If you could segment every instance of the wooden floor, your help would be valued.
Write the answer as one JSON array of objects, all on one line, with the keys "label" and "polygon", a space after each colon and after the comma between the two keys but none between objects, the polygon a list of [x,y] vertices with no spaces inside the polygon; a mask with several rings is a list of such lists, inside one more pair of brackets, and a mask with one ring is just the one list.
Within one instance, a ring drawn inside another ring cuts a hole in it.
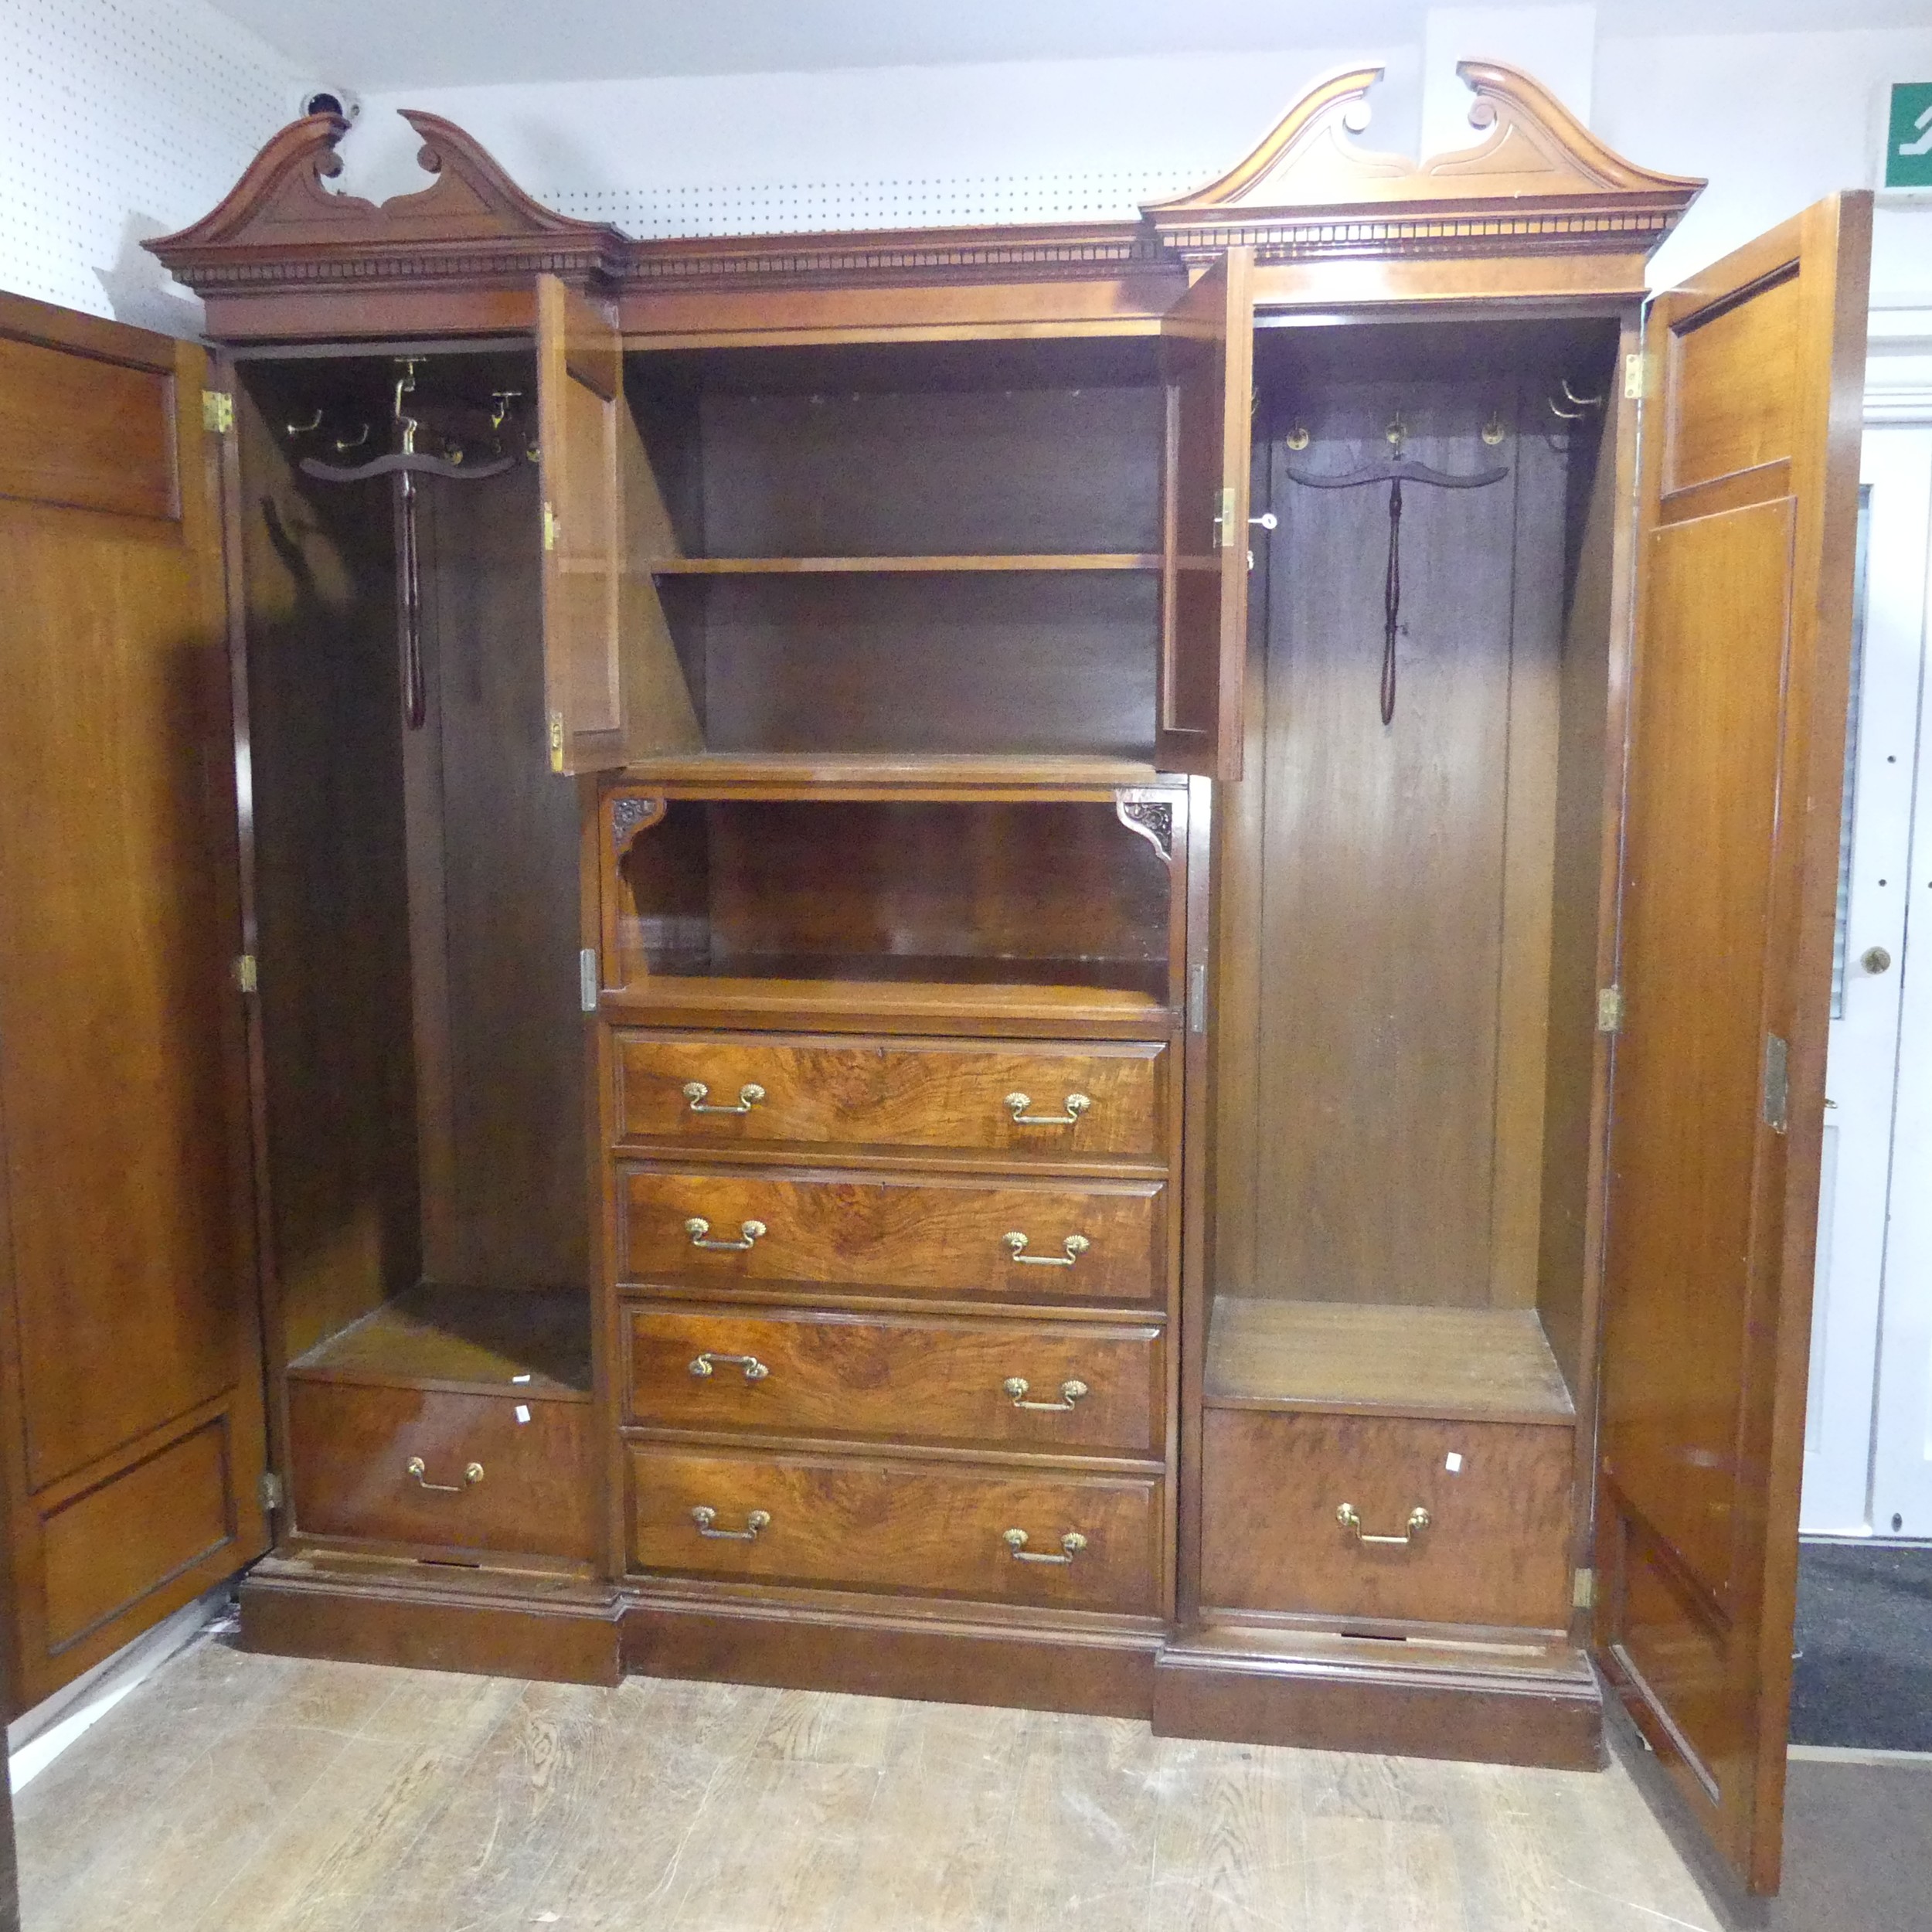
[{"label": "wooden floor", "polygon": [[1142,1723],[638,1679],[614,1692],[246,1656],[219,1640],[200,1642],[135,1690],[19,1796],[23,1923],[31,1932],[493,1932],[542,1926],[656,1932],[1661,1932],[1719,1923],[1621,1768],[1593,1776],[1156,1740]]}]

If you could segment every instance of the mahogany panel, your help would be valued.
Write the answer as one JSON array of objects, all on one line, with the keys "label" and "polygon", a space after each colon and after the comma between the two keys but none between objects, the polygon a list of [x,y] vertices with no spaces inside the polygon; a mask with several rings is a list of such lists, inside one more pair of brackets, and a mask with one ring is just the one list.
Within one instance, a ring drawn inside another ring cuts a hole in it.
[{"label": "mahogany panel", "polygon": [[[613,1035],[617,1141],[666,1139],[749,1147],[871,1146],[993,1150],[1028,1163],[1122,1156],[1162,1158],[1166,1146],[1167,1048],[1162,1042],[1121,1045],[959,1042],[747,1034],[685,1035],[622,1031]],[[685,1091],[695,1081],[707,1090],[696,1100]],[[1016,1094],[1027,1097],[1023,1108],[1008,1104]],[[763,1091],[749,1103],[743,1097],[753,1086]],[[1069,1111],[1077,1096],[1090,1104]]]},{"label": "mahogany panel", "polygon": [[1788,457],[1798,401],[1796,364],[1802,314],[1797,264],[1782,264],[1767,284],[1743,291],[1740,298],[1712,305],[1665,337],[1671,366],[1665,377],[1664,497]]},{"label": "mahogany panel", "polygon": [[732,1604],[651,1595],[632,1602],[623,1620],[625,1667],[641,1675],[1145,1719],[1151,1706],[1155,1638],[1093,1635],[934,1617],[814,1612],[794,1602]]},{"label": "mahogany panel", "polygon": [[[511,1390],[496,1396],[315,1381],[297,1374],[287,1385],[293,1519],[299,1532],[462,1549],[541,1554],[594,1562],[600,1549],[594,1522],[591,1411],[587,1405]],[[425,1465],[419,1478],[407,1466],[418,1458]],[[467,1481],[467,1468],[481,1466],[481,1478]]]},{"label": "mahogany panel", "polygon": [[[637,1570],[811,1586],[847,1587],[1114,1612],[1151,1613],[1159,1604],[1160,1479],[923,1466],[801,1454],[682,1450],[634,1443],[629,1447],[632,1566]],[[1028,1555],[1064,1559],[1068,1535],[1084,1538],[1069,1561],[1024,1561]],[[1018,1553],[1007,1539],[1009,1529],[1025,1532],[1027,1543]],[[753,1512],[768,1519],[750,1535]],[[701,1526],[694,1511],[715,1512]]]},{"label": "mahogany panel", "polygon": [[[617,1258],[622,1283],[677,1278],[714,1285],[781,1281],[984,1296],[990,1300],[1134,1304],[1165,1301],[1166,1274],[1166,1184],[1157,1181],[977,1180],[865,1172],[687,1168],[625,1162],[617,1168]],[[1019,1259],[1005,1236],[1023,1234],[1025,1243]],[[743,1245],[706,1249],[699,1240]],[[1070,1253],[1066,1244],[1075,1237],[1087,1245]]]},{"label": "mahogany panel", "polygon": [[0,496],[83,510],[171,520],[180,515],[180,492],[173,428],[174,373],[15,338],[0,338]]},{"label": "mahogany panel", "polygon": [[[1567,1622],[1572,1434],[1570,1427],[1211,1410],[1204,1420],[1202,1600],[1212,1606],[1352,1617],[1557,1629]],[[1352,1505],[1365,1536],[1410,1537],[1406,1546],[1366,1544],[1336,1519],[1342,1504]],[[1427,1511],[1427,1527],[1408,1528],[1417,1508]]]},{"label": "mahogany panel", "polygon": [[218,1549],[236,1541],[230,1458],[230,1419],[224,1413],[49,1514],[44,1525],[45,1634],[49,1651],[56,1654]]},{"label": "mahogany panel", "polygon": [[1165,1386],[1161,1328],[1030,1321],[977,1321],[813,1310],[632,1306],[627,1312],[625,1420],[662,1427],[1073,1451],[1146,1456],[1162,1454]]}]

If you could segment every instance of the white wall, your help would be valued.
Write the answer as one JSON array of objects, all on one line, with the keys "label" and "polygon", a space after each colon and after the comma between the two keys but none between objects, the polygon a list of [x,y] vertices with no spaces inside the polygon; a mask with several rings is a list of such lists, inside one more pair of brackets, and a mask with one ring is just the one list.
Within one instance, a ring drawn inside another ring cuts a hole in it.
[{"label": "white wall", "polygon": [[0,288],[175,333],[193,334],[199,325],[199,305],[170,284],[138,242],[196,220],[224,195],[264,141],[294,114],[301,80],[294,67],[265,43],[197,0],[0,0]]}]

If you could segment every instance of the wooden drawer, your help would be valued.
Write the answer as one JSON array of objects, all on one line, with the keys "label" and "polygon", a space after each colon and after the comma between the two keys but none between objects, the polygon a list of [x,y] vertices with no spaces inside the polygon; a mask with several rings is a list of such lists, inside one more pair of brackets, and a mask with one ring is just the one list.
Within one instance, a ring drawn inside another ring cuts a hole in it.
[{"label": "wooden drawer", "polygon": [[[1164,1299],[1165,1186],[1158,1182],[992,1181],[801,1169],[687,1168],[624,1164],[617,1172],[618,1268],[622,1281],[640,1284],[665,1278],[719,1284],[794,1283],[1042,1301],[1148,1304]],[[1013,1252],[1008,1234],[1026,1236],[1023,1256]],[[1085,1245],[1069,1256],[1068,1238]]]},{"label": "wooden drawer", "polygon": [[[589,1403],[520,1396],[474,1394],[293,1379],[288,1383],[292,1487],[296,1529],[303,1533],[595,1561],[597,1553]],[[464,1471],[480,1465],[482,1478],[466,1482]],[[424,1488],[424,1483],[457,1486],[454,1493]],[[417,1458],[423,1464],[420,1479],[408,1467]],[[519,1406],[531,1419],[518,1421]]]},{"label": "wooden drawer", "polygon": [[[1155,1610],[1159,1545],[1158,1479],[924,1465],[833,1457],[718,1451],[696,1453],[634,1443],[631,1447],[632,1567],[641,1570],[835,1588],[909,1591],[969,1599],[1132,1613]],[[1026,1547],[1017,1555],[1008,1532],[1024,1532]],[[1066,1561],[1068,1535],[1084,1539]],[[695,1516],[701,1510],[716,1512],[702,1527]],[[765,1519],[749,1535],[754,1512]]]},{"label": "wooden drawer", "polygon": [[[904,1148],[995,1151],[1025,1162],[1106,1157],[1165,1159],[1166,1046],[1155,1043],[970,1043],[777,1035],[713,1035],[631,1031],[615,1038],[615,1134],[620,1141],[655,1138],[749,1146]],[[693,1107],[747,1110],[694,1112]]]},{"label": "wooden drawer", "polygon": [[[1206,1413],[1203,1451],[1202,1600],[1209,1606],[1359,1617],[1555,1628],[1568,1622],[1570,1594],[1567,1570],[1573,1430],[1570,1424],[1529,1425],[1215,1410]],[[1352,1505],[1370,1536],[1400,1536],[1418,1507],[1430,1519],[1406,1546],[1363,1543],[1336,1520],[1342,1504]],[[1462,1458],[1458,1474],[1445,1466],[1452,1454]]]},{"label": "wooden drawer", "polygon": [[1165,1410],[1160,1328],[1083,1323],[859,1315],[830,1311],[634,1307],[630,1311],[626,1405],[628,1420],[672,1427],[1157,1455]]}]

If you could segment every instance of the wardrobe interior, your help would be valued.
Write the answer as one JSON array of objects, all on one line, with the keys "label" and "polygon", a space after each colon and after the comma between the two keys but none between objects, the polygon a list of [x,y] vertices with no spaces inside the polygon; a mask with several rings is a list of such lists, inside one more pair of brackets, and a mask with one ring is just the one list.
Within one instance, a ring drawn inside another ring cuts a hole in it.
[{"label": "wardrobe interior", "polygon": [[1220,806],[1212,1310],[1204,1398],[1215,1407],[1566,1423],[1588,1383],[1594,1318],[1584,1270],[1611,680],[1618,322],[1396,321],[1257,328],[1253,485],[1253,546],[1244,775]]}]

